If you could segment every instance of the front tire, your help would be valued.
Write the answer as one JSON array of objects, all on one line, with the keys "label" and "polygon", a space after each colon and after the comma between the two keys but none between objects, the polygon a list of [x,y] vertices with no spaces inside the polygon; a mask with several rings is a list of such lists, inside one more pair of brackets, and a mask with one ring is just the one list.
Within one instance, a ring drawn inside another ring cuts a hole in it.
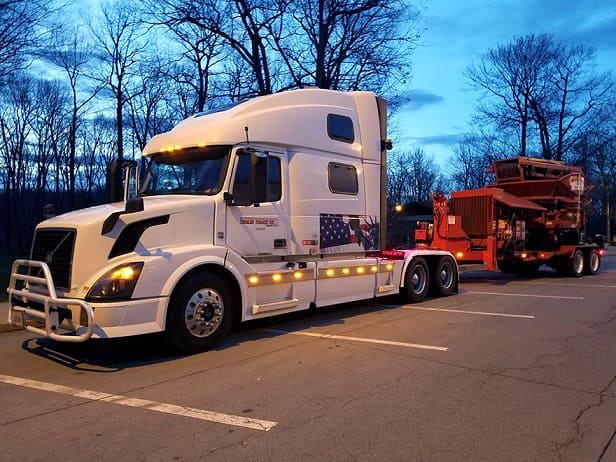
[{"label": "front tire", "polygon": [[450,256],[442,256],[440,259],[435,269],[433,280],[434,290],[438,296],[448,296],[452,294],[457,284],[457,279],[458,275],[455,261]]},{"label": "front tire", "polygon": [[214,273],[203,272],[192,276],[181,283],[174,291],[170,300],[167,313],[166,336],[172,347],[180,352],[189,354],[201,352],[211,348],[228,332],[232,324],[232,301],[230,292],[224,280]]},{"label": "front tire", "polygon": [[422,301],[425,297],[429,289],[430,283],[430,276],[428,266],[424,258],[422,257],[415,257],[410,263],[405,276],[405,284],[402,293],[406,300],[412,303],[416,303]]}]

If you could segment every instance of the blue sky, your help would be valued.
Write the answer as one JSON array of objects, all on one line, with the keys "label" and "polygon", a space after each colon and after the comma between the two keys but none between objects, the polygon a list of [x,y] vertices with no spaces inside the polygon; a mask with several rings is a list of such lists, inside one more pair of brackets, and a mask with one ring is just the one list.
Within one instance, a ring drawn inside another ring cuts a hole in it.
[{"label": "blue sky", "polygon": [[464,72],[468,65],[479,60],[484,53],[498,45],[510,42],[514,37],[530,33],[550,33],[563,42],[581,44],[593,47],[596,52],[597,70],[614,72],[616,60],[616,0],[516,0],[470,0],[457,2],[450,0],[425,0],[421,26],[424,30],[418,47],[413,56],[413,75],[405,91],[411,101],[394,116],[392,137],[397,151],[421,147],[441,164],[445,164],[451,153],[451,149],[469,129],[469,123],[478,95],[470,90]]}]

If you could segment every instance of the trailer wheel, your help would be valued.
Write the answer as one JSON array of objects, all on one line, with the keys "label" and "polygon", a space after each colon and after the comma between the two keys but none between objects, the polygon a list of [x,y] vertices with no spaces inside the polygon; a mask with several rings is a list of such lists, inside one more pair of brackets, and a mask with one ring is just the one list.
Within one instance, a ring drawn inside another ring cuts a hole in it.
[{"label": "trailer wheel", "polygon": [[591,249],[589,253],[586,255],[586,259],[585,264],[587,274],[592,275],[597,274],[600,268],[600,257],[598,251],[595,249]]},{"label": "trailer wheel", "polygon": [[573,254],[572,258],[569,261],[569,270],[571,275],[575,277],[579,277],[583,275],[584,271],[584,255],[581,249],[576,249]]},{"label": "trailer wheel", "polygon": [[457,281],[457,274],[456,265],[453,259],[447,255],[440,258],[440,259],[435,269],[433,281],[434,290],[438,296],[448,296],[452,294],[455,288]]},{"label": "trailer wheel", "polygon": [[411,262],[405,274],[405,285],[403,289],[403,294],[406,300],[412,303],[416,303],[422,301],[425,297],[430,286],[430,276],[427,263],[423,257],[416,257]]},{"label": "trailer wheel", "polygon": [[232,308],[230,292],[224,281],[214,273],[202,272],[184,281],[176,288],[171,297],[167,313],[166,337],[173,348],[183,353],[197,353],[213,347],[230,329],[232,322]]}]

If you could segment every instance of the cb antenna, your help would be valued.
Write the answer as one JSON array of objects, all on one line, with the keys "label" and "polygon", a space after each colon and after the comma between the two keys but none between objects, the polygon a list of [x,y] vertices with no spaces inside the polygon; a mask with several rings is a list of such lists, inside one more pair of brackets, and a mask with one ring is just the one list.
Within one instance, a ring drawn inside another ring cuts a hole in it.
[{"label": "cb antenna", "polygon": [[249,135],[248,133],[249,131],[248,126],[245,126],[244,129],[246,135],[246,139],[247,147],[251,146],[250,145],[249,139]]}]

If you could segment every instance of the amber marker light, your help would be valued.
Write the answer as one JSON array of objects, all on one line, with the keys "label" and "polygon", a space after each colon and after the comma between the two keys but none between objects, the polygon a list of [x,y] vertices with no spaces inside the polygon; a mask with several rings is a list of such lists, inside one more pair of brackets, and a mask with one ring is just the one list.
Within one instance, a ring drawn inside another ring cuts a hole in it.
[{"label": "amber marker light", "polygon": [[521,254],[521,258],[523,259],[526,259],[528,255],[526,252],[524,252]]},{"label": "amber marker light", "polygon": [[372,272],[374,273],[378,271],[378,267],[376,266],[372,266],[371,269]]},{"label": "amber marker light", "polygon": [[272,280],[275,282],[280,282],[282,279],[282,275],[278,273],[272,275]]},{"label": "amber marker light", "polygon": [[365,271],[364,267],[358,267],[356,270],[357,273],[359,274],[363,274]]},{"label": "amber marker light", "polygon": [[457,252],[456,254],[456,258],[460,259],[461,258],[464,256],[463,252]]},{"label": "amber marker light", "polygon": [[402,205],[398,204],[396,206],[395,204],[394,210],[395,208],[395,212],[400,213],[403,209]]},{"label": "amber marker light", "polygon": [[293,273],[294,278],[297,279],[301,279],[303,276],[303,274],[299,271],[297,271]]},{"label": "amber marker light", "polygon": [[388,271],[392,271],[393,269],[393,264],[387,264],[386,266],[386,270]]},{"label": "amber marker light", "polygon": [[350,269],[348,268],[343,268],[342,271],[343,274],[348,275],[350,273]]},{"label": "amber marker light", "polygon": [[249,283],[252,284],[257,284],[259,280],[257,276],[250,276],[248,279]]},{"label": "amber marker light", "polygon": [[327,269],[326,271],[326,275],[332,277],[330,276],[334,276],[335,273],[333,269]]}]

